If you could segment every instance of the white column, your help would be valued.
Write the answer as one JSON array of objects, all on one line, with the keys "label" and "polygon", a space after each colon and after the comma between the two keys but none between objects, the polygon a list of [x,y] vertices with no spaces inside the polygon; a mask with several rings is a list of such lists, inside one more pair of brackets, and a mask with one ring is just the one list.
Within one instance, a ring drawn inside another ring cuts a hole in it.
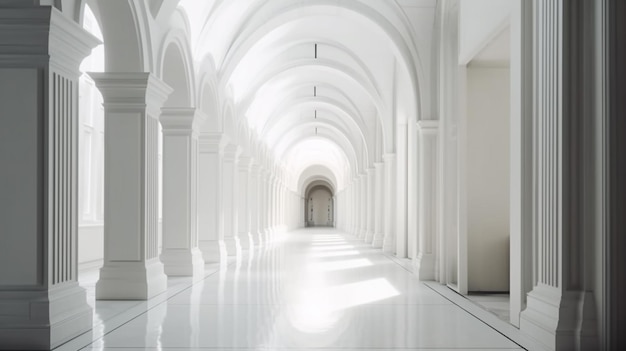
[{"label": "white column", "polygon": [[[417,122],[408,124],[407,151],[407,254],[410,259],[416,259],[419,250],[418,239],[418,201],[419,197],[418,186],[418,182],[419,176],[418,171],[418,153],[419,147],[417,126]],[[441,212],[437,219],[441,221]],[[441,170],[437,173],[441,176]],[[446,218],[445,221],[452,221]]]},{"label": "white column", "polygon": [[384,163],[380,162],[374,163],[375,169],[375,182],[374,205],[375,203],[374,224],[375,228],[373,237],[372,246],[379,248],[383,246],[384,234],[384,189],[383,191],[384,183]]},{"label": "white column", "polygon": [[265,169],[261,168],[259,180],[260,188],[259,208],[260,212],[259,221],[259,237],[262,244],[268,244],[267,222],[268,206],[267,207],[268,193],[268,187],[267,180],[268,174]]},{"label": "white column", "polygon": [[437,216],[437,198],[438,194],[437,190],[438,150],[438,121],[425,120],[418,122],[419,153],[418,182],[420,198],[418,200],[418,231],[419,251],[417,257],[413,262],[415,267],[414,271],[420,280],[433,280],[436,276],[436,260]]},{"label": "white column", "polygon": [[400,258],[406,258],[408,253],[407,246],[408,241],[407,224],[407,148],[407,124],[397,125],[396,140],[396,173],[395,182],[396,188],[394,193],[396,198],[395,215],[395,226],[396,256]]},{"label": "white column", "polygon": [[375,184],[375,169],[370,167],[367,171],[367,204],[366,202],[367,210],[367,231],[364,240],[367,243],[372,243],[373,241],[375,229],[374,219],[375,205],[374,194]]},{"label": "white column", "polygon": [[242,249],[249,249],[254,247],[254,243],[250,234],[251,232],[250,228],[251,224],[251,211],[250,207],[251,191],[250,187],[251,183],[251,177],[250,172],[252,161],[251,157],[239,157],[238,170],[239,173],[238,178],[239,185],[238,188],[239,199],[238,206],[238,227],[240,244]]},{"label": "white column", "polygon": [[80,61],[99,43],[75,23],[50,6],[14,9],[0,8],[0,112],[2,123],[0,130],[0,199],[3,204],[0,219],[0,345],[7,349],[51,349],[89,330],[92,322],[92,311],[86,301],[86,293],[77,283],[78,155],[78,82]]},{"label": "white column", "polygon": [[354,210],[355,214],[354,219],[354,235],[358,237],[360,233],[361,227],[362,214],[361,207],[361,176],[357,175],[355,179],[353,184],[354,194]]},{"label": "white column", "polygon": [[367,197],[368,193],[367,178],[367,173],[363,173],[359,175],[360,184],[359,182],[359,204],[360,218],[358,238],[363,240],[367,234],[367,221],[368,223],[367,215],[368,201]]},{"label": "white column", "polygon": [[253,162],[250,167],[249,190],[250,188],[249,197],[249,201],[248,208],[250,212],[250,230],[251,246],[259,246],[260,242],[259,231],[259,215],[260,211],[259,206],[259,165]]},{"label": "white column", "polygon": [[187,276],[202,275],[204,271],[204,262],[201,252],[198,247],[197,216],[197,182],[198,138],[196,130],[203,117],[196,108],[162,108],[160,118],[163,135],[163,229],[163,249],[160,257],[167,276]]},{"label": "white column", "polygon": [[202,252],[204,261],[208,263],[220,262],[225,256],[226,252],[223,234],[223,216],[220,211],[222,191],[221,177],[222,169],[222,157],[224,148],[227,143],[227,138],[221,133],[201,133],[199,136],[199,150],[198,167],[199,171],[198,196],[198,223],[199,247]]},{"label": "white column", "polygon": [[158,233],[158,170],[157,166],[158,154],[158,129],[160,109],[171,90],[167,85],[149,73],[92,73],[92,77],[103,95],[105,112],[105,155],[104,214],[104,264],[100,271],[100,278],[96,286],[96,298],[101,299],[147,299],[166,290],[167,283],[162,264],[159,260]]},{"label": "white column", "polygon": [[395,184],[396,154],[383,154],[385,172],[384,183],[384,230],[383,251],[390,253],[395,253],[396,248],[395,241],[395,223],[396,219],[395,214],[395,207],[396,203],[395,198],[395,193],[396,189]]},{"label": "white column", "polygon": [[275,221],[277,201],[276,192],[276,179],[274,174],[270,172],[268,180],[268,197],[269,195],[268,204],[268,231],[270,239],[272,238],[276,230],[276,223]]},{"label": "white column", "polygon": [[555,1],[533,1],[533,82],[532,141],[532,270],[532,289],[527,295],[527,308],[521,313],[520,330],[541,343],[545,348],[553,350],[587,350],[598,349],[598,311],[594,293],[608,295],[608,291],[594,292],[595,280],[602,279],[603,273],[596,273],[601,269],[593,264],[598,262],[592,247],[604,229],[598,229],[598,222],[606,219],[605,214],[592,213],[604,208],[605,197],[600,199],[595,191],[607,191],[595,177],[602,177],[593,166],[602,168],[593,149],[605,150],[606,140],[596,140],[604,128],[591,107],[597,100],[605,100],[589,87],[595,81],[593,61],[586,53],[594,46],[594,34],[590,24],[597,20],[590,2]]},{"label": "white column", "polygon": [[226,251],[229,256],[238,256],[241,252],[241,246],[239,241],[237,225],[238,225],[237,213],[238,207],[237,201],[238,195],[238,158],[241,152],[241,148],[234,144],[228,144],[224,150],[224,155],[222,161],[222,199],[221,210],[224,215],[224,242],[226,246]]}]

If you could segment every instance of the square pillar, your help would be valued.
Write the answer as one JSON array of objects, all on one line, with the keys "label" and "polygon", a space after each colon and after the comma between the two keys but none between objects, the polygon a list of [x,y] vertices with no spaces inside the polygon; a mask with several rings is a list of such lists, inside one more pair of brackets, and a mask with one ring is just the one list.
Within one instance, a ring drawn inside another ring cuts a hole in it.
[{"label": "square pillar", "polygon": [[80,62],[100,42],[52,7],[0,8],[0,114],[3,125],[0,129],[0,199],[3,203],[0,220],[0,349],[8,350],[25,349],[49,350],[91,329],[92,311],[87,303],[85,291],[77,283],[78,153],[78,87]]},{"label": "square pillar", "polygon": [[384,181],[384,163],[378,162],[374,163],[375,171],[374,200],[373,200],[375,208],[374,215],[374,234],[372,242],[372,246],[378,248],[382,248],[384,237],[384,205],[383,191]]},{"label": "square pillar", "polygon": [[375,229],[374,227],[375,218],[374,220],[375,212],[375,202],[374,198],[375,180],[375,168],[370,168],[366,170],[367,174],[367,229],[366,234],[364,240],[367,243],[372,243],[374,236]]},{"label": "square pillar", "polygon": [[237,202],[238,196],[238,159],[241,152],[241,148],[234,144],[228,144],[225,148],[222,163],[222,209],[224,216],[224,240],[226,247],[227,255],[234,256],[240,255],[241,251],[241,247],[238,234],[238,206]]},{"label": "square pillar", "polygon": [[365,239],[367,232],[367,226],[368,220],[367,215],[368,201],[367,197],[368,193],[367,178],[367,173],[363,173],[359,175],[359,205],[360,217],[358,237],[360,239]]},{"label": "square pillar", "polygon": [[147,299],[166,290],[167,283],[162,264],[159,260],[158,205],[158,120],[163,103],[171,92],[171,88],[150,73],[136,72],[90,73],[103,96],[105,113],[105,128],[104,235],[104,262],[96,288],[96,299]]},{"label": "square pillar", "polygon": [[197,126],[204,117],[194,108],[162,108],[160,120],[162,126],[163,140],[163,246],[160,258],[164,266],[165,273],[169,276],[191,276],[202,275],[204,271],[204,262],[198,243],[197,213],[198,209],[197,202],[198,143]]},{"label": "square pillar", "polygon": [[199,247],[203,255],[203,259],[207,263],[221,262],[222,259],[226,257],[226,248],[224,243],[223,226],[223,217],[221,208],[222,184],[222,160],[223,152],[228,140],[222,133],[201,133],[198,140],[199,146],[198,171],[198,225]]},{"label": "square pillar", "polygon": [[395,212],[395,194],[396,188],[395,184],[396,156],[395,154],[383,154],[385,172],[384,183],[384,230],[383,251],[389,253],[395,253],[396,249],[395,238],[395,223],[396,219]]},{"label": "square pillar", "polygon": [[400,258],[406,258],[408,254],[407,211],[407,193],[408,189],[407,184],[407,172],[408,168],[407,147],[408,137],[407,132],[408,128],[406,124],[398,124],[396,127],[396,154],[395,195],[396,206],[395,209],[395,226],[396,256]]},{"label": "square pillar", "polygon": [[437,188],[438,152],[438,121],[423,120],[418,122],[419,155],[418,178],[418,184],[420,197],[418,201],[418,255],[414,261],[413,259],[414,271],[420,280],[432,280],[436,278],[437,216],[437,199],[438,195]]},{"label": "square pillar", "polygon": [[253,162],[250,166],[249,188],[248,201],[248,208],[250,212],[250,227],[249,229],[250,233],[251,247],[260,245],[259,228],[259,165]]},{"label": "square pillar", "polygon": [[251,167],[253,160],[249,157],[240,157],[238,165],[238,193],[239,197],[238,206],[238,235],[240,243],[242,249],[249,249],[254,247],[254,242],[251,236],[251,205],[251,191],[250,187],[251,183]]}]

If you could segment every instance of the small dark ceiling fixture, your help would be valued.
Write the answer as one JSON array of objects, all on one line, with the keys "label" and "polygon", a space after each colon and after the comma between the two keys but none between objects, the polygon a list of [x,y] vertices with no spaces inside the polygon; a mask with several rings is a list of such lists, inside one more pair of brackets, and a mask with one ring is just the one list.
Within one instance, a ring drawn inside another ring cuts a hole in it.
[{"label": "small dark ceiling fixture", "polygon": [[317,116],[317,110],[315,110],[314,113],[314,117],[316,120]]},{"label": "small dark ceiling fixture", "polygon": [[313,92],[314,92],[313,96],[316,97],[317,95],[317,88],[315,85],[314,88]]},{"label": "small dark ceiling fixture", "polygon": [[318,57],[318,45],[316,42],[314,45],[314,58],[317,59]]}]

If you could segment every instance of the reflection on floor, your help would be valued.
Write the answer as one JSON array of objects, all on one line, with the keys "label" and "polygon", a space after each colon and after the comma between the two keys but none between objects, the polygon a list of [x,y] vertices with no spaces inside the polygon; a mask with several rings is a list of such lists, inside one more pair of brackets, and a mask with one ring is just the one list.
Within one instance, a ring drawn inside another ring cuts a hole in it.
[{"label": "reflection on floor", "polygon": [[466,297],[479,306],[494,314],[503,321],[508,322],[510,321],[510,299],[509,294],[499,294],[477,293],[471,293]]},{"label": "reflection on floor", "polygon": [[[383,254],[351,236],[342,234],[331,228],[319,229],[315,228],[277,235],[271,243],[251,251],[231,262],[208,267],[207,278],[194,282],[185,278],[169,279],[169,291],[146,302],[97,302],[94,331],[74,340],[58,350],[295,350],[342,350],[507,349],[522,349],[517,345],[419,281],[410,273]],[[93,283],[87,285],[93,298]]]}]

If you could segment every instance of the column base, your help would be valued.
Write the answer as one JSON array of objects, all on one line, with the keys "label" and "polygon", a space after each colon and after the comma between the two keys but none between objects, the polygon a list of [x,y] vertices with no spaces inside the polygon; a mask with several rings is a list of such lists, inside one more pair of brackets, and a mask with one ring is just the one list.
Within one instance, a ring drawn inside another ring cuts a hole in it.
[{"label": "column base", "polygon": [[241,254],[241,249],[240,238],[236,236],[232,237],[228,237],[224,238],[225,248],[226,246],[226,252],[228,256],[240,256]]},{"label": "column base", "polygon": [[251,247],[258,247],[260,244],[259,236],[258,236],[257,232],[253,231],[248,234],[250,239],[249,238]]},{"label": "column base", "polygon": [[423,281],[430,280],[435,280],[435,258],[433,254],[425,254],[420,252],[416,258],[412,260],[414,276],[415,275],[419,278],[417,279]]},{"label": "column base", "polygon": [[167,290],[167,277],[164,272],[163,264],[157,258],[143,262],[105,262],[103,267],[100,270],[100,277],[96,285],[96,300],[147,300]]},{"label": "column base", "polygon": [[598,344],[597,327],[593,295],[591,292],[566,292],[561,294],[560,289],[542,284],[534,287],[532,291],[527,294],[527,307],[520,315],[520,331],[551,350],[596,349]]},{"label": "column base", "polygon": [[365,234],[364,241],[366,243],[371,243],[373,242],[374,234],[373,232],[369,231]]},{"label": "column base", "polygon": [[242,233],[239,233],[238,238],[239,236],[240,241],[240,245],[242,250],[249,250],[249,249],[254,247],[254,244],[251,237],[250,233],[246,232]]},{"label": "column base", "polygon": [[0,350],[50,350],[92,329],[92,309],[87,303],[85,290],[74,281],[46,291],[6,291],[0,293],[2,319],[0,321]]},{"label": "column base", "polygon": [[204,262],[202,253],[197,247],[192,249],[163,249],[160,259],[164,266],[164,271],[167,276],[201,276],[204,272]]},{"label": "column base", "polygon": [[374,236],[372,240],[372,246],[375,248],[382,248],[384,240],[383,234],[374,234]]},{"label": "column base", "polygon": [[265,245],[266,244],[264,232],[261,230],[259,230],[256,235],[258,242],[259,246],[261,247]]},{"label": "column base", "polygon": [[269,228],[268,228],[263,231],[263,240],[266,245],[270,243],[271,241],[271,237]]},{"label": "column base", "polygon": [[225,243],[221,240],[200,240],[199,243],[199,248],[202,253],[203,261],[204,259],[205,264],[214,263],[220,263],[227,258],[227,254],[226,247]]},{"label": "column base", "polygon": [[385,235],[382,246],[383,252],[388,253],[395,254],[396,250],[395,240],[393,236],[390,234],[386,235]]}]

